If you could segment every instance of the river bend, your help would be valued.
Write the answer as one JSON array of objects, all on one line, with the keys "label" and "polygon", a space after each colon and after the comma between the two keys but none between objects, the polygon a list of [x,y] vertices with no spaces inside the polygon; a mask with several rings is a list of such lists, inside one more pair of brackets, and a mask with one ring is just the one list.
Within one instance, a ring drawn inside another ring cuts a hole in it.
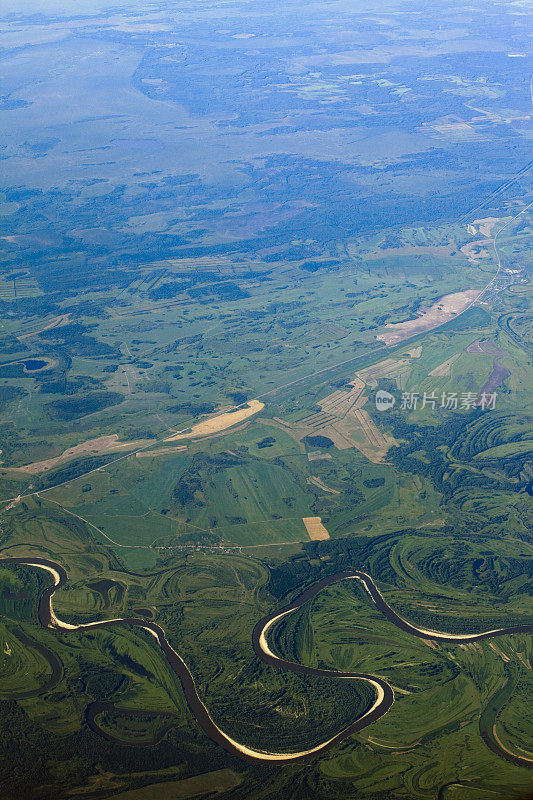
[{"label": "river bend", "polygon": [[134,617],[118,618],[74,625],[61,621],[53,610],[53,594],[67,583],[68,577],[65,568],[51,560],[39,557],[8,557],[0,560],[4,564],[20,564],[45,570],[53,576],[54,585],[43,590],[39,598],[38,615],[40,623],[46,628],[65,631],[124,626],[137,627],[149,632],[156,640],[172,669],[179,679],[188,704],[198,723],[207,736],[230,753],[251,762],[294,762],[324,753],[346,738],[368,726],[386,714],[394,702],[394,693],[390,684],[381,677],[366,673],[337,671],[310,667],[278,657],[271,649],[268,642],[268,634],[278,621],[312,600],[322,589],[341,580],[356,580],[361,583],[380,612],[398,628],[419,638],[457,643],[463,643],[515,633],[533,633],[533,625],[516,625],[474,634],[456,635],[417,627],[402,618],[387,604],[373,580],[368,574],[357,570],[349,570],[319,580],[284,607],[260,619],[255,626],[252,635],[253,649],[257,656],[267,664],[296,673],[336,679],[363,680],[373,688],[375,697],[372,706],[358,719],[325,741],[309,749],[290,753],[268,752],[252,748],[233,739],[214,722],[198,694],[193,677],[185,662],[169,642],[163,629],[157,623]]}]

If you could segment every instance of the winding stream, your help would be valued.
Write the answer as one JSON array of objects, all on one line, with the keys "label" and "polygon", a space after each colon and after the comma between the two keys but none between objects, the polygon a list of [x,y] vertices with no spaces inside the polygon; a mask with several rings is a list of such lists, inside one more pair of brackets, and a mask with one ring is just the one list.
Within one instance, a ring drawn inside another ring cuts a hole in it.
[{"label": "winding stream", "polygon": [[[9,557],[0,560],[2,564],[20,564],[45,570],[54,577],[54,585],[44,590],[39,598],[38,615],[40,623],[46,628],[54,630],[85,630],[93,628],[132,626],[148,631],[155,638],[182,686],[188,705],[203,731],[214,741],[230,753],[251,762],[294,762],[325,752],[341,741],[381,718],[391,707],[394,701],[394,692],[389,683],[380,677],[365,673],[336,671],[310,667],[280,658],[268,646],[268,633],[278,621],[311,600],[324,588],[341,580],[359,580],[377,608],[397,627],[419,638],[458,643],[462,643],[514,633],[533,633],[533,625],[516,625],[475,634],[455,635],[416,627],[399,616],[386,602],[370,576],[358,570],[345,571],[318,581],[283,608],[264,617],[255,625],[252,635],[253,651],[265,663],[297,673],[337,679],[365,680],[375,691],[375,702],[361,717],[329,739],[312,748],[292,753],[267,752],[251,748],[233,739],[216,725],[198,694],[193,678],[185,662],[167,640],[164,630],[156,623],[138,618],[119,618],[76,625],[66,623],[57,618],[53,609],[53,594],[67,583],[68,577],[66,570],[54,561],[38,557]],[[508,759],[510,754],[502,748],[501,757]],[[525,758],[520,765],[529,766],[531,762]]]}]

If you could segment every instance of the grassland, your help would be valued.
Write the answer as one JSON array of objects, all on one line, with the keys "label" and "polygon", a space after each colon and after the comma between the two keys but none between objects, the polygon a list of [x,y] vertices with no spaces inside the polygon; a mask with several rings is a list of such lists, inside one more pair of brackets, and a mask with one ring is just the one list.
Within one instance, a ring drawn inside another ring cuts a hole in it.
[{"label": "grassland", "polygon": [[[309,348],[310,329],[289,338],[279,356],[287,369],[281,389],[268,389],[278,369],[264,367],[262,382],[242,381],[206,404],[207,387],[190,386],[177,406],[173,381],[192,381],[210,358],[193,343],[180,347],[180,368],[160,352],[133,358],[125,350],[116,372],[102,372],[110,392],[119,389],[116,374],[132,388],[120,406],[87,415],[53,444],[43,441],[36,417],[26,416],[24,460],[8,438],[3,476],[2,553],[50,555],[65,564],[72,578],[56,600],[58,615],[74,623],[141,613],[163,625],[176,649],[185,657],[214,720],[231,735],[255,747],[286,751],[316,743],[352,721],[370,700],[362,684],[338,685],[282,673],[256,661],[249,640],[255,621],[318,577],[350,566],[367,569],[379,583],[388,601],[407,619],[437,629],[461,633],[529,620],[530,507],[531,455],[529,412],[522,399],[532,375],[524,337],[518,336],[527,296],[523,289],[492,300],[447,325],[387,351],[370,352],[376,329],[361,331],[360,356],[341,338],[321,345],[312,361],[290,362]],[[1,663],[4,704],[16,701],[21,736],[32,736],[31,752],[38,751],[45,736],[53,743],[61,779],[40,768],[38,781],[59,784],[76,797],[80,782],[67,767],[67,736],[78,742],[80,768],[95,800],[113,793],[195,791],[188,782],[200,771],[237,773],[233,789],[209,783],[220,797],[290,796],[296,785],[314,783],[313,795],[412,798],[501,795],[527,788],[528,769],[502,759],[487,746],[493,741],[526,760],[531,749],[523,710],[530,684],[531,640],[521,635],[470,645],[432,644],[398,632],[371,607],[359,589],[346,585],[333,587],[275,631],[274,644],[281,655],[310,665],[382,675],[394,686],[396,701],[387,716],[313,765],[263,773],[244,765],[219,751],[196,728],[175,679],[147,634],[126,630],[55,636],[36,625],[35,601],[44,580],[21,568],[2,570],[3,653]],[[494,340],[508,371],[495,409],[400,408],[400,394],[478,393],[493,370],[492,355],[471,349],[473,341]],[[350,446],[338,446],[331,428],[345,423],[353,409],[362,410],[389,446],[376,464],[354,411]],[[230,404],[246,404],[256,393],[264,404],[259,413],[222,431],[195,430]],[[70,447],[90,448],[91,437],[116,435],[132,449],[53,460]],[[383,414],[374,410],[374,394],[380,387],[396,394],[396,409]],[[303,519],[320,517],[331,538],[310,542]],[[9,466],[48,459],[47,476],[25,476]],[[12,414],[30,409],[34,396],[10,406]],[[85,358],[83,372],[97,379],[96,363]],[[185,429],[180,445],[169,450],[168,438]],[[95,582],[103,580],[114,588],[104,597]],[[29,378],[13,377],[7,385],[22,387]],[[159,372],[151,384],[145,375],[155,367]],[[170,388],[157,382],[170,374]],[[36,792],[27,778],[28,797]],[[327,278],[330,293],[337,276]],[[182,766],[176,775],[176,750]]]},{"label": "grassland", "polygon": [[[374,336],[386,320],[401,321],[401,311],[390,313],[390,298],[405,290],[389,280],[383,297],[357,300],[357,319],[339,286],[335,313],[345,308],[347,331],[359,320],[359,350],[336,329],[333,343],[319,313],[257,372],[248,354],[249,377],[227,386],[228,366],[197,383],[198,371],[211,369],[209,347],[193,342],[179,346],[179,366],[164,348],[134,356],[132,340],[124,342],[124,316],[99,320],[96,341],[108,342],[112,330],[121,354],[71,359],[88,387],[104,378],[100,391],[121,391],[122,403],[84,415],[66,432],[42,439],[40,393],[29,395],[28,376],[5,378],[6,384],[28,392],[8,407],[8,420],[25,419],[24,450],[7,436],[1,480],[5,498],[0,545],[4,554],[42,554],[61,560],[70,574],[69,586],[56,597],[57,614],[75,624],[98,618],[142,614],[160,623],[194,674],[198,689],[214,720],[231,735],[255,747],[283,751],[312,746],[351,722],[371,701],[363,683],[343,684],[279,672],[255,659],[249,641],[255,621],[316,578],[353,565],[373,574],[391,605],[412,622],[451,632],[469,632],[529,620],[528,574],[531,552],[528,486],[531,480],[529,419],[520,399],[532,375],[520,330],[526,292],[512,292],[443,326],[389,350],[372,352]],[[471,645],[435,645],[398,632],[371,607],[359,589],[346,585],[333,587],[275,631],[274,645],[282,655],[310,665],[382,675],[395,687],[395,705],[383,719],[314,764],[263,773],[230,758],[204,738],[192,719],[175,678],[146,633],[130,630],[55,635],[38,627],[34,603],[46,580],[21,567],[1,570],[2,712],[15,717],[20,736],[29,738],[28,757],[50,742],[57,765],[53,776],[46,760],[23,784],[28,797],[35,795],[37,783],[64,786],[65,797],[78,796],[81,773],[95,800],[114,794],[136,797],[194,790],[197,773],[232,775],[232,784],[206,779],[220,797],[290,796],[296,784],[314,782],[313,795],[422,798],[473,792],[502,794],[527,787],[527,769],[502,759],[486,745],[493,741],[524,759],[531,750],[523,710],[529,688],[531,641],[522,635]],[[478,393],[494,369],[491,354],[472,351],[472,342],[494,340],[508,373],[494,409],[400,408],[400,393]],[[259,395],[258,413],[219,430],[205,428],[222,408],[245,406]],[[374,394],[380,387],[396,394],[397,406],[387,414],[374,411]],[[389,443],[376,460],[359,413]],[[313,275],[308,280],[331,295],[346,274]],[[310,542],[304,519],[320,517],[331,538]],[[236,339],[249,354],[249,318],[242,316]],[[451,289],[453,274],[427,292],[427,302]],[[40,381],[64,364],[55,348]],[[26,475],[15,467],[45,461],[49,470]],[[69,767],[68,739],[78,747],[77,774]],[[389,313],[366,331],[364,321],[387,305]],[[312,355],[313,329],[323,342]],[[348,445],[335,439],[335,427],[341,427]],[[243,303],[265,303],[261,292]],[[69,368],[66,382],[82,380]],[[166,309],[160,309],[163,336]],[[219,395],[207,390],[212,379]]]},{"label": "grassland", "polygon": [[[80,521],[68,529],[49,511],[30,501],[17,514],[20,530],[33,539],[33,552],[52,553],[66,565],[71,577],[68,588],[57,595],[55,606],[59,617],[76,623],[97,618],[130,615],[141,606],[150,610],[192,669],[202,696],[218,724],[236,737],[260,747],[289,749],[320,738],[350,721],[365,698],[362,686],[346,686],[341,693],[331,682],[288,675],[257,662],[251,650],[250,637],[255,620],[279,603],[275,596],[299,588],[311,577],[337,570],[344,563],[356,564],[376,575],[388,601],[407,618],[444,630],[465,632],[528,619],[524,579],[530,557],[527,543],[509,538],[454,541],[433,531],[310,542],[294,560],[266,560],[236,553],[173,555],[151,571],[127,571]],[[496,723],[499,737],[513,753],[524,750],[523,702],[533,656],[530,637],[515,636],[469,645],[431,644],[401,633],[380,616],[357,586],[346,583],[323,591],[311,605],[276,629],[273,644],[285,656],[314,666],[379,673],[395,686],[396,702],[387,716],[314,766],[318,781],[341,780],[363,790],[400,791],[422,799],[449,782],[477,775],[477,787],[498,792],[526,785],[527,770],[502,761],[486,748],[481,733]],[[35,618],[35,598],[46,581],[29,568],[2,569],[2,637],[9,651],[2,659],[3,696],[15,697],[31,724],[46,732],[55,749],[85,726],[86,709],[99,702],[113,706],[95,718],[97,733],[86,732],[79,762],[96,794],[124,783],[124,775],[113,768],[99,778],[91,770],[99,737],[108,735],[109,756],[116,765],[122,740],[131,754],[147,752],[164,780],[177,780],[164,760],[185,734],[211,769],[236,769],[247,787],[257,780],[255,768],[244,768],[203,742],[185,706],[180,689],[150,637],[136,630],[57,634],[40,629]],[[101,593],[88,587],[94,575],[125,587],[124,592],[110,594],[109,607],[103,610]],[[31,641],[51,652],[61,667],[54,686],[49,686],[50,663]],[[145,757],[134,770],[127,766],[129,785],[144,781]],[[9,534],[10,554],[27,551],[27,545],[17,543],[16,525]],[[61,780],[74,789],[80,776],[63,771]],[[273,789],[282,776],[276,771],[264,779]],[[443,742],[456,759],[439,758]],[[283,772],[287,781],[295,780],[294,769]],[[495,696],[512,683],[504,698]],[[390,753],[398,769],[391,770]],[[25,693],[20,694],[22,674]]]},{"label": "grassland", "polygon": [[[318,579],[352,567],[367,570],[399,614],[422,626],[458,633],[530,622],[533,476],[531,270],[533,219],[529,205],[531,89],[524,68],[529,31],[518,5],[474,2],[465,9],[438,3],[402,14],[345,4],[299,7],[220,5],[102,9],[3,15],[0,35],[3,58],[2,112],[12,124],[6,132],[0,200],[0,555],[48,556],[65,566],[70,582],[55,596],[57,614],[72,624],[133,615],[158,622],[186,661],[213,719],[229,734],[251,746],[283,752],[314,745],[353,721],[373,700],[365,682],[303,677],[265,664],[254,656],[250,637],[258,619],[284,605]],[[531,778],[531,637],[516,635],[464,645],[421,640],[393,628],[351,581],[333,586],[272,630],[272,645],[280,655],[309,665],[381,675],[394,686],[395,703],[384,718],[307,764],[259,767],[231,756],[203,735],[153,637],[141,629],[47,631],[38,624],[36,601],[50,579],[32,568],[0,566],[0,782],[5,800],[158,800],[212,797],[229,800],[523,800]],[[483,410],[475,403],[484,386],[497,393],[495,408]],[[374,399],[380,390],[394,395],[395,407],[378,412]]]}]

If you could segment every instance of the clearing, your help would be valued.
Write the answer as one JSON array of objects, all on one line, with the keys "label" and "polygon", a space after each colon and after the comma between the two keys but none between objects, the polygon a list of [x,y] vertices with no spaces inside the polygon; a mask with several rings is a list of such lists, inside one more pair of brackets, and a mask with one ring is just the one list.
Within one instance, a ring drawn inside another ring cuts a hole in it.
[{"label": "clearing", "polygon": [[183,445],[177,445],[175,446],[163,447],[159,449],[143,450],[136,453],[136,458],[143,458],[160,456],[165,455],[170,455],[182,452],[187,450],[187,446]]},{"label": "clearing", "polygon": [[329,533],[323,524],[321,517],[304,517],[302,520],[307,530],[310,540],[326,540],[330,538]]},{"label": "clearing", "polygon": [[474,241],[465,245],[460,248],[461,252],[469,259],[470,263],[476,264],[479,259],[491,256],[485,246],[485,245],[492,242],[492,239],[484,240]]},{"label": "clearing", "polygon": [[[350,385],[350,391],[338,390],[316,403],[320,410],[311,413],[294,423],[288,423],[275,418],[284,429],[300,441],[311,435],[321,435],[330,439],[338,450],[356,448],[373,463],[382,463],[389,449],[397,444],[393,437],[381,433],[368,413],[362,409],[368,399],[364,392],[365,382],[362,371],[358,373]],[[318,451],[308,454],[309,461],[331,457]],[[395,366],[398,362],[391,359],[381,363],[381,370],[386,362],[386,369],[389,369],[389,361]],[[375,370],[379,365],[368,369]]]},{"label": "clearing", "polygon": [[104,454],[119,451],[123,449],[134,449],[149,445],[151,440],[136,440],[125,442],[118,442],[118,434],[102,436],[88,440],[65,450],[58,456],[36,462],[23,466],[9,469],[14,472],[22,472],[30,474],[39,474],[84,456]]},{"label": "clearing", "polygon": [[406,339],[433,329],[451,320],[459,314],[463,312],[474,303],[482,291],[475,289],[471,289],[447,295],[435,302],[432,306],[421,311],[418,319],[397,323],[390,323],[385,326],[385,331],[378,334],[376,338],[390,345],[396,344]]},{"label": "clearing", "polygon": [[340,491],[332,488],[328,486],[317,476],[310,476],[307,480],[308,485],[313,485],[319,488],[328,493],[340,495]]},{"label": "clearing", "polygon": [[57,316],[49,323],[42,328],[38,330],[20,334],[16,335],[19,340],[24,339],[55,328],[67,326],[71,321],[70,312],[65,314]]},{"label": "clearing", "polygon": [[231,411],[225,412],[214,417],[193,425],[188,433],[179,433],[171,436],[165,439],[166,442],[181,439],[185,439],[211,435],[225,430],[244,420],[256,414],[264,408],[264,404],[257,400],[251,400],[246,407]]},{"label": "clearing", "polygon": [[[474,234],[478,231],[487,238],[491,236],[492,230],[496,224],[502,221],[502,218],[490,217],[486,218],[475,220],[473,224],[468,227],[469,231],[471,229]],[[474,227],[477,225],[477,229]]]}]

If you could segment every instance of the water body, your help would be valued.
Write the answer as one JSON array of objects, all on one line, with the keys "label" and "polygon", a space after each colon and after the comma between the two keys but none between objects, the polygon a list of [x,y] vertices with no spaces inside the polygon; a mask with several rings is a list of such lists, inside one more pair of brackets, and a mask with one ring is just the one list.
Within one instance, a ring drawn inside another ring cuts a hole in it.
[{"label": "water body", "polygon": [[[53,611],[52,599],[55,591],[67,584],[67,572],[62,566],[48,559],[25,557],[2,558],[1,563],[23,564],[44,569],[54,577],[54,585],[44,590],[39,598],[38,615],[42,626],[55,630],[84,630],[99,627],[133,626],[145,630],[154,636],[181,684],[188,704],[202,730],[215,742],[232,754],[251,762],[274,761],[280,763],[300,761],[327,751],[344,739],[368,726],[386,714],[394,702],[394,692],[389,683],[383,678],[366,673],[345,672],[315,668],[284,660],[271,651],[268,642],[268,632],[279,620],[313,599],[322,589],[341,580],[357,580],[362,583],[377,608],[397,627],[419,638],[458,643],[463,643],[515,633],[533,633],[533,625],[516,625],[473,634],[458,635],[418,628],[400,617],[386,602],[370,575],[357,570],[348,570],[320,580],[300,595],[290,604],[262,618],[254,627],[252,638],[254,652],[264,662],[297,673],[340,679],[365,680],[375,689],[376,699],[371,708],[357,720],[326,741],[308,750],[285,754],[256,750],[236,741],[216,725],[198,694],[192,675],[184,661],[168,642],[164,630],[156,623],[133,617],[107,620],[77,625],[61,622]],[[530,760],[510,753],[491,739],[491,749],[504,759],[522,766],[531,766]]]},{"label": "water body", "polygon": [[47,360],[39,359],[28,359],[23,362],[25,367],[28,372],[40,370],[47,366],[49,362]]}]

